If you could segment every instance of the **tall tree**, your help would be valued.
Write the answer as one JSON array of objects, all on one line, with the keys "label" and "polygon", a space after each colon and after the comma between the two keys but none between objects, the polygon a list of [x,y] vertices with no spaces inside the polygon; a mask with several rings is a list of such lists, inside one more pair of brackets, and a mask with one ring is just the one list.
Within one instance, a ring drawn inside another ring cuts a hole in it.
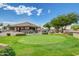
[{"label": "tall tree", "polygon": [[55,19],[51,20],[51,24],[55,29],[57,33],[58,33],[61,26],[60,25],[60,20],[57,19],[59,18],[53,18]]},{"label": "tall tree", "polygon": [[79,19],[79,15],[75,13],[70,13],[66,15],[66,20],[63,21],[65,21],[64,28],[65,30],[66,28],[66,26],[71,24],[74,23],[78,23]]},{"label": "tall tree", "polygon": [[47,27],[50,31],[51,24],[50,26],[50,22],[47,23],[43,25],[43,27]]},{"label": "tall tree", "polygon": [[68,15],[67,13],[68,21],[70,21],[66,23],[70,24],[73,23],[77,23],[79,19],[79,15],[75,13],[69,13]]},{"label": "tall tree", "polygon": [[63,34],[63,28],[65,27],[66,29],[66,26],[72,24],[73,23],[77,23],[78,19],[79,21],[79,16],[77,14],[73,13],[70,13],[66,15],[61,15],[53,19],[52,19],[51,23],[53,27],[55,27],[56,30],[59,30],[61,27],[62,31],[61,31]]},{"label": "tall tree", "polygon": [[67,25],[68,19],[66,15],[61,15],[57,17],[59,22],[59,26],[61,27],[61,31],[63,34],[64,26],[66,26]]}]

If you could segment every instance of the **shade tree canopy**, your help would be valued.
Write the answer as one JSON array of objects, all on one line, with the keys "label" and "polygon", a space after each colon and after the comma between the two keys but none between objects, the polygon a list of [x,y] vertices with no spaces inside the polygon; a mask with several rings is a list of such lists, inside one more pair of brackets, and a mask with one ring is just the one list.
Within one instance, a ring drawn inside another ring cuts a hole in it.
[{"label": "shade tree canopy", "polygon": [[50,30],[51,25],[50,22],[47,22],[47,23],[42,26],[45,27],[46,27]]},{"label": "shade tree canopy", "polygon": [[66,27],[67,25],[71,25],[73,23],[78,23],[79,17],[79,15],[75,13],[70,13],[68,14],[60,15],[54,18],[48,23],[44,25],[47,25],[48,28],[49,26],[48,27],[49,23],[51,25],[50,27],[54,27],[56,29],[56,33],[57,31],[58,33],[60,28],[62,33],[63,33],[63,30],[67,28]]}]

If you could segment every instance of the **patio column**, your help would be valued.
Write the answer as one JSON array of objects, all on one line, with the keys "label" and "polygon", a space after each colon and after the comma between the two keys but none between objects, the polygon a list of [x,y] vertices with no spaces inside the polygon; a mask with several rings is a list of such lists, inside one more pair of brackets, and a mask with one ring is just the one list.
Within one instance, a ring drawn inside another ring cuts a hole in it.
[{"label": "patio column", "polygon": [[21,30],[23,30],[23,27],[21,27]]},{"label": "patio column", "polygon": [[26,30],[30,29],[28,28],[30,27],[25,27]]},{"label": "patio column", "polygon": [[17,28],[15,27],[14,31],[17,31]]},{"label": "patio column", "polygon": [[35,28],[35,32],[37,30],[36,26]]}]

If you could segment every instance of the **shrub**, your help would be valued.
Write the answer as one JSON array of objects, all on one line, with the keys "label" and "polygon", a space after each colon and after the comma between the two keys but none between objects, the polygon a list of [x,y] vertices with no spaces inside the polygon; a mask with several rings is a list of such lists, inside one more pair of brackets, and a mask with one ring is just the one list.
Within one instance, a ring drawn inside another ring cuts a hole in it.
[{"label": "shrub", "polygon": [[9,33],[7,33],[7,36],[11,36],[11,34]]},{"label": "shrub", "polygon": [[0,45],[0,56],[15,56],[16,55],[14,51],[11,47],[7,46]]},{"label": "shrub", "polygon": [[72,25],[71,28],[71,29],[76,30],[78,30],[79,28],[79,24],[74,24],[76,25]]},{"label": "shrub", "polygon": [[69,35],[73,36],[73,33],[71,31],[70,33],[66,33]]},{"label": "shrub", "polygon": [[67,34],[73,36],[73,32],[66,32],[63,34]]},{"label": "shrub", "polygon": [[27,34],[16,34],[16,36],[25,36]]}]

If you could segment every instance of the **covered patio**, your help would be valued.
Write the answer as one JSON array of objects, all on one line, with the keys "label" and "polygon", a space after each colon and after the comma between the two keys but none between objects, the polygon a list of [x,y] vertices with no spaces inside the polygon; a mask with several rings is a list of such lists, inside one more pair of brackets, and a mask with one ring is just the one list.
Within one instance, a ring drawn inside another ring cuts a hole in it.
[{"label": "covered patio", "polygon": [[32,31],[37,32],[39,30],[36,30],[40,27],[36,25],[28,22],[26,22],[22,23],[16,24],[12,26],[9,26],[9,30],[11,31],[24,32]]}]

